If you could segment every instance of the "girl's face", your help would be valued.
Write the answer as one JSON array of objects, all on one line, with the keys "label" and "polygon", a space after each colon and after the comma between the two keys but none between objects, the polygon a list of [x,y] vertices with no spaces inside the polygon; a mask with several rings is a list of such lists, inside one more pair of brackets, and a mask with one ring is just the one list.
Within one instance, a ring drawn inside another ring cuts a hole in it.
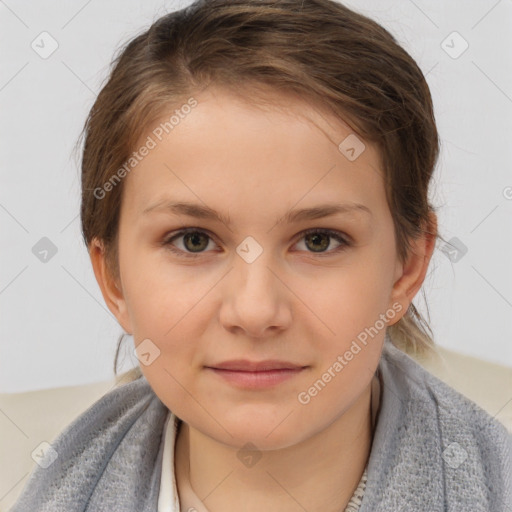
[{"label": "girl's face", "polygon": [[[120,283],[114,288],[103,283],[99,269],[103,261],[98,249],[91,257],[103,294],[124,329],[134,336],[142,371],[160,400],[189,426],[225,444],[240,447],[250,442],[262,449],[284,448],[312,437],[357,406],[365,395],[379,362],[386,328],[402,317],[423,280],[429,259],[422,256],[404,265],[398,262],[392,218],[387,204],[377,151],[367,143],[357,139],[346,125],[290,97],[280,98],[289,111],[254,108],[219,88],[211,88],[194,97],[198,104],[175,118],[180,120],[167,135],[160,127],[145,135],[137,148],[154,145],[126,177],[119,232]],[[222,371],[210,369],[231,360],[277,360],[299,367],[298,371],[275,371],[282,378],[269,384],[272,374]],[[193,234],[179,233],[187,227]],[[169,121],[172,112],[160,121]],[[314,228],[317,234],[303,233]]]}]

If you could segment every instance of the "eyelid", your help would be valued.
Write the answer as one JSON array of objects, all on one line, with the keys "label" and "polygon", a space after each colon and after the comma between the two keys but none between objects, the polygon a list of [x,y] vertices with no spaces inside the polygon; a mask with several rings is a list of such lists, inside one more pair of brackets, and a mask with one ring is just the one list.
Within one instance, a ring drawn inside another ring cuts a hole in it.
[{"label": "eyelid", "polygon": [[[354,239],[344,232],[335,229],[329,228],[314,227],[300,231],[294,238],[295,240],[294,245],[299,241],[309,234],[316,233],[323,233],[339,242],[340,246],[325,252],[320,252],[296,251],[299,252],[305,252],[310,255],[313,255],[318,257],[334,255],[354,245]],[[218,247],[219,245],[214,234],[206,228],[202,228],[190,226],[180,228],[172,232],[165,236],[161,244],[163,246],[175,253],[186,258],[196,258],[212,251],[206,251],[195,253],[182,251],[173,246],[171,242],[191,232],[198,232],[206,234]]]},{"label": "eyelid", "polygon": [[327,234],[334,238],[339,238],[343,240],[347,244],[353,243],[353,239],[349,235],[342,231],[330,228],[318,228],[309,228],[302,231],[297,234],[297,238],[300,239],[307,235],[307,234],[319,232]]},{"label": "eyelid", "polygon": [[176,238],[180,238],[188,233],[194,232],[198,232],[206,234],[214,243],[218,246],[215,235],[207,229],[196,227],[191,226],[187,227],[183,227],[171,232],[166,235],[161,243],[161,245],[169,250],[174,253],[185,257],[194,258],[206,254],[206,252],[202,252],[196,253],[186,252],[173,246],[172,243]]}]

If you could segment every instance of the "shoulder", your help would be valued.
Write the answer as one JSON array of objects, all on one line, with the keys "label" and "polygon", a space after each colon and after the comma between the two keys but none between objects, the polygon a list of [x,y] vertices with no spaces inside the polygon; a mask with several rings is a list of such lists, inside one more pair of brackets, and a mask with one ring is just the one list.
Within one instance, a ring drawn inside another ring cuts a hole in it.
[{"label": "shoulder", "polygon": [[512,368],[453,351],[439,346],[435,346],[433,353],[412,356],[425,369],[469,399],[477,404],[489,414],[501,423],[512,433]]},{"label": "shoulder", "polygon": [[[425,442],[429,443],[437,442],[444,463],[447,468],[455,469],[464,464],[466,470],[489,481],[502,482],[512,474],[512,435],[504,425],[474,401],[428,370],[412,357],[398,349],[387,341],[383,356],[383,363],[392,379],[388,380],[388,386],[394,387],[393,391],[399,395],[405,403],[404,410],[410,422],[414,418],[418,427],[430,435],[431,439],[425,436]],[[509,387],[510,398],[512,398],[512,391]],[[512,481],[507,484],[512,485]]]},{"label": "shoulder", "polygon": [[502,511],[504,503],[512,508],[512,436],[503,425],[474,402],[425,369],[409,355],[399,349],[386,339],[379,367],[381,385],[381,400],[368,469],[367,510],[400,510],[426,510],[449,510]]},{"label": "shoulder", "polygon": [[[444,355],[446,351],[436,349],[436,354],[429,356],[412,356],[400,350],[387,340],[382,356],[384,363],[393,376],[393,385],[397,387],[403,395],[414,401],[419,405],[435,404],[438,414],[458,424],[463,428],[476,432],[490,430],[503,434],[508,438],[512,438],[512,434],[508,432],[504,424],[486,410],[468,395],[455,388],[453,384],[454,379],[450,380],[447,374],[453,367],[453,355],[452,362],[448,364]],[[478,374],[467,375],[467,378],[478,382]],[[507,400],[512,399],[512,388],[508,388],[509,396]],[[503,388],[503,398],[507,393]],[[506,405],[507,401],[503,402],[502,406]]]},{"label": "shoulder", "polygon": [[[145,378],[141,377],[113,388],[97,400],[64,429],[52,442],[42,455],[42,459],[34,468],[12,512],[28,510],[85,510],[87,504],[96,510],[93,504],[117,499],[121,496],[130,497],[135,485],[139,486],[141,496],[149,491],[154,492],[152,485],[156,482],[153,475],[160,456],[162,434],[168,411],[156,395]],[[102,494],[106,489],[118,489],[118,494]],[[144,474],[150,479],[138,482]],[[110,507],[105,504],[105,510]],[[108,466],[111,470],[105,471]]]}]

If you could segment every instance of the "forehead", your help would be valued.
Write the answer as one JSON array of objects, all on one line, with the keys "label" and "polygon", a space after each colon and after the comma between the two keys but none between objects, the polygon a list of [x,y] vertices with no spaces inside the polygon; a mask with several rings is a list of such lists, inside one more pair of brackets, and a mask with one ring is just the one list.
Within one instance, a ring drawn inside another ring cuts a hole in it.
[{"label": "forehead", "polygon": [[[151,138],[154,146],[129,175],[124,192],[130,199],[129,203],[140,212],[163,193],[178,190],[197,200],[197,194],[211,198],[214,194],[222,202],[244,194],[248,198],[263,192],[269,197],[296,200],[313,189],[320,194],[333,189],[341,191],[352,200],[364,191],[382,194],[379,156],[374,146],[356,136],[348,124],[326,111],[293,95],[276,92],[258,104],[258,98],[244,99],[243,94],[217,87],[212,87],[192,96],[197,105],[178,113],[179,105],[164,113],[140,140],[135,150]],[[356,148],[356,159],[352,154],[345,151]],[[169,122],[174,113],[174,124]]]}]

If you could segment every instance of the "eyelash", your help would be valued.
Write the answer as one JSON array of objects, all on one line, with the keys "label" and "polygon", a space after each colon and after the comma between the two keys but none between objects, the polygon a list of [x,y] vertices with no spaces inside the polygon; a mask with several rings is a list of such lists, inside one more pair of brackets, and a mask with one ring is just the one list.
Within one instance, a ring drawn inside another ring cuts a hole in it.
[{"label": "eyelash", "polygon": [[[300,236],[296,243],[309,234],[325,234],[342,244],[340,246],[327,252],[323,252],[315,253],[311,251],[307,251],[311,254],[322,257],[330,256],[330,255],[341,252],[351,246],[353,244],[340,232],[335,230],[318,228],[312,228],[304,231],[299,234]],[[206,230],[198,228],[187,228],[171,234],[170,236],[165,238],[162,244],[164,246],[172,252],[180,256],[188,258],[195,258],[204,255],[205,251],[196,253],[192,253],[186,252],[173,246],[172,242],[188,233],[201,233],[207,235],[209,239],[214,241]]]}]

